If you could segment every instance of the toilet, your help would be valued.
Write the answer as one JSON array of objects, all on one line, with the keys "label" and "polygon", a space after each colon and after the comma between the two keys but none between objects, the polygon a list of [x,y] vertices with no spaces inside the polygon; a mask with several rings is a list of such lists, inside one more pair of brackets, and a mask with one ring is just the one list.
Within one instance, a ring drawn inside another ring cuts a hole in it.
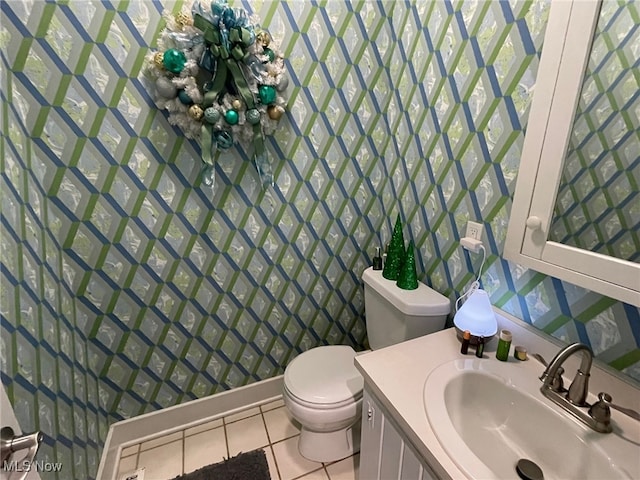
[{"label": "toilet", "polygon": [[[285,369],[283,396],[284,402],[293,418],[301,424],[301,432],[297,447],[303,457],[316,462],[331,462],[345,458],[359,451],[360,445],[360,423],[362,404],[363,378],[354,366],[355,351],[349,345],[317,346],[297,356]],[[420,282],[416,290],[403,290],[397,287],[396,282],[383,278],[381,270],[374,270],[370,267],[363,272],[366,324],[369,343],[372,349],[378,349],[443,329],[451,307],[449,299]]]}]

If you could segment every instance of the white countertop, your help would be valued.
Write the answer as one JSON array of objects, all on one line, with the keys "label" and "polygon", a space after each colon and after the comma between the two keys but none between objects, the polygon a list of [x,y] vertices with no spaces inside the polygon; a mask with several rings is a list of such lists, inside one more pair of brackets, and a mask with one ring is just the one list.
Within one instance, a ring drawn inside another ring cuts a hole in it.
[{"label": "white countertop", "polygon": [[[423,388],[428,375],[439,365],[457,359],[474,358],[475,349],[470,346],[468,356],[460,354],[460,343],[456,337],[455,329],[451,328],[378,350],[357,355],[354,363],[365,379],[365,387],[371,391],[408,438],[421,456],[426,460],[438,477],[456,479],[467,477],[443,449],[430,426],[423,404]],[[514,334],[509,360],[515,367],[523,369],[523,374],[539,376],[545,368],[530,356],[534,352],[541,353],[549,362],[559,350],[558,342],[518,320],[498,315],[499,328],[507,328]],[[623,381],[609,374],[595,364],[591,373],[590,392],[606,391],[614,397],[615,403],[640,411],[640,397],[637,385],[632,381]],[[483,361],[499,362],[495,357],[497,339],[495,338],[485,346]],[[529,353],[529,360],[522,362],[513,359],[513,348],[516,344],[525,346]],[[580,358],[570,358],[564,365],[566,371],[565,378],[569,385]]]}]

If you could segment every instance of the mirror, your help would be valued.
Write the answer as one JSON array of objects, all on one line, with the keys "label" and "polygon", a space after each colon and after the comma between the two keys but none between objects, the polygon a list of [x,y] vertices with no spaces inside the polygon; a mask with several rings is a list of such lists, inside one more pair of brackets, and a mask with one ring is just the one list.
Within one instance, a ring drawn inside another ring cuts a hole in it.
[{"label": "mirror", "polygon": [[634,262],[640,262],[640,117],[640,76],[638,70],[640,59],[640,27],[634,21],[640,12],[640,3],[632,1],[626,3],[604,2],[601,6],[566,154],[549,234],[549,240]]},{"label": "mirror", "polygon": [[[606,2],[600,25],[601,2],[593,0],[552,2],[525,140],[504,252],[504,257],[525,266],[633,305],[640,306],[640,264],[636,263],[638,251],[638,154],[638,82],[638,63],[640,42],[625,40],[629,35],[638,35],[638,2]],[[631,240],[621,240],[625,259],[612,256],[613,250],[595,248],[600,241],[598,234],[611,233],[614,243],[621,239],[620,226],[629,231]],[[611,202],[588,205],[581,201],[597,196],[591,189],[599,175],[603,178],[597,182],[612,186]],[[610,57],[618,64],[613,71],[600,77],[586,75],[590,61],[600,63]],[[580,239],[572,245],[565,241],[567,234],[562,215],[568,210],[572,211],[571,223],[578,228],[572,236]],[[616,27],[602,32],[602,39],[591,48],[596,28],[606,29],[608,24]],[[582,182],[572,183],[570,174],[578,169],[578,165],[588,171],[579,177]],[[612,38],[630,48],[622,56],[615,47]],[[583,145],[586,150],[574,153],[580,161],[576,165],[571,156],[575,145]],[[605,127],[611,127],[612,137],[608,142],[601,131]],[[621,102],[609,91],[621,89]],[[613,115],[611,104],[616,112],[629,104],[629,110]],[[565,193],[564,185],[574,186],[574,192]],[[554,210],[559,221],[554,225]],[[597,97],[593,106],[588,100]],[[580,114],[589,111],[589,117]],[[593,233],[597,225],[599,232]]]}]

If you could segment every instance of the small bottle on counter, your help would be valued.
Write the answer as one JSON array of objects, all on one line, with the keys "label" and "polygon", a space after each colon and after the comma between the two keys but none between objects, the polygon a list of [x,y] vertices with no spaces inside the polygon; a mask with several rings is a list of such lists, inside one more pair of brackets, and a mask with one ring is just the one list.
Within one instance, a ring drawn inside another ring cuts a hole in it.
[{"label": "small bottle on counter", "polygon": [[528,359],[527,350],[525,347],[521,346],[515,346],[514,349],[514,358],[520,361],[525,361]]},{"label": "small bottle on counter", "polygon": [[475,354],[476,357],[481,358],[483,357],[484,348],[485,340],[483,336],[479,336],[477,342],[477,344]]},{"label": "small bottle on counter", "polygon": [[496,352],[496,358],[501,361],[507,361],[511,344],[512,339],[512,335],[510,331],[504,329],[500,331],[499,340]]},{"label": "small bottle on counter", "polygon": [[462,343],[460,352],[465,355],[468,353],[468,349],[470,342],[470,338],[471,336],[470,331],[466,330],[463,333],[462,339]]},{"label": "small bottle on counter", "polygon": [[373,259],[373,270],[382,270],[383,268],[383,263],[381,253],[381,249],[380,247],[376,247],[376,251],[375,255]]}]

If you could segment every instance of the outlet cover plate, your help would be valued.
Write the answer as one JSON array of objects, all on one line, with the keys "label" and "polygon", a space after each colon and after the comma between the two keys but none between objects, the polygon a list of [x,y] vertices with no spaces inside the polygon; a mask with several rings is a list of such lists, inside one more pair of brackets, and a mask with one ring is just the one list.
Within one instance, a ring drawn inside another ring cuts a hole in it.
[{"label": "outlet cover plate", "polygon": [[467,221],[466,235],[464,236],[477,240],[481,240],[483,231],[483,224],[471,221]]}]

